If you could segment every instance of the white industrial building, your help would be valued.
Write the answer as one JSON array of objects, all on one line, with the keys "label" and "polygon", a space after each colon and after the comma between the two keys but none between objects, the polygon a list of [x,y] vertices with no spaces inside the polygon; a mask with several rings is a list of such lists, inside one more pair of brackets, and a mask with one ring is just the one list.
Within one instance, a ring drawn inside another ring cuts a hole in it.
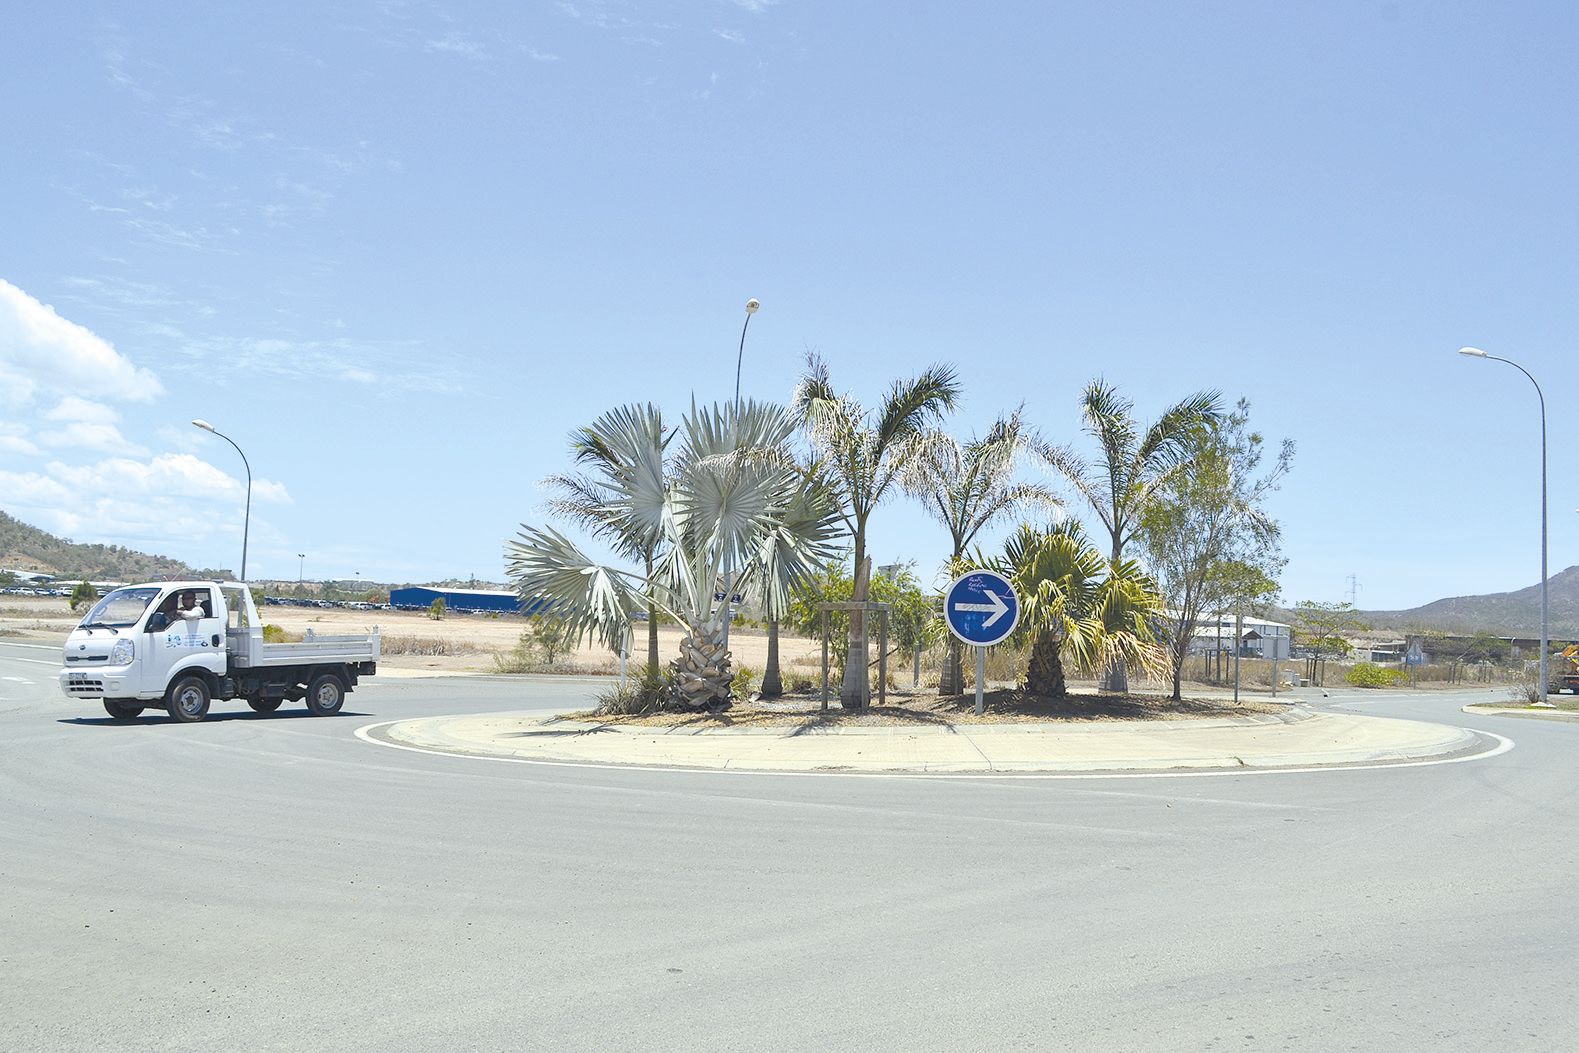
[{"label": "white industrial building", "polygon": [[[1239,652],[1242,657],[1287,660],[1291,650],[1291,625],[1252,617],[1245,617],[1239,624],[1241,632]],[[1224,651],[1232,654],[1235,650],[1236,619],[1231,615],[1220,618],[1205,616],[1198,620],[1188,650],[1189,654],[1203,654]]]}]

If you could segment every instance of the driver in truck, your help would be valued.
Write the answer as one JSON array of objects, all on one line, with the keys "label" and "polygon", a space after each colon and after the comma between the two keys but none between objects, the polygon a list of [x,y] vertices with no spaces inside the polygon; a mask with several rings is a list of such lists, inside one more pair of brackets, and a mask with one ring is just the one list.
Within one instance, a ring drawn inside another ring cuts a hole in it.
[{"label": "driver in truck", "polygon": [[199,620],[205,616],[202,607],[197,603],[194,592],[188,591],[181,594],[171,614],[172,619],[181,619],[189,622]]}]

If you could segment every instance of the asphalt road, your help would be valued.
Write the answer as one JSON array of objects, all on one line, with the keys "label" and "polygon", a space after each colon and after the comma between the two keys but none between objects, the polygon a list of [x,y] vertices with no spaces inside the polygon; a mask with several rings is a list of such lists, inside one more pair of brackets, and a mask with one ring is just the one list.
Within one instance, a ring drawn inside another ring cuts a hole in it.
[{"label": "asphalt road", "polygon": [[1575,1002],[1579,725],[1458,713],[1462,696],[1336,694],[1324,704],[1469,726],[1511,737],[1517,748],[1493,758],[1439,766],[1270,775],[1076,781],[678,774],[500,763],[395,751],[355,739],[358,726],[413,715],[561,707],[589,694],[588,683],[489,679],[367,680],[338,719],[217,707],[206,723],[112,725],[99,709],[61,698],[53,683],[56,653],[0,640],[0,1047],[6,1050],[531,1049],[1570,1049],[1579,1031]]}]

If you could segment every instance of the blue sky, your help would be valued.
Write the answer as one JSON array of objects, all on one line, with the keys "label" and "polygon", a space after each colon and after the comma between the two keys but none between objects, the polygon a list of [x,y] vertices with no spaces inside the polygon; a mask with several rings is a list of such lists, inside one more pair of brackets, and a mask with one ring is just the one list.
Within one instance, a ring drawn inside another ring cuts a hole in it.
[{"label": "blue sky", "polygon": [[[1514,369],[1453,354],[1464,343],[1518,360],[1539,377],[1551,402],[1551,568],[1579,562],[1576,336],[1579,13],[1571,4],[843,4],[758,0],[448,3],[332,2],[29,5],[11,15],[0,49],[7,132],[0,168],[0,508],[52,531],[235,568],[240,561],[241,464],[230,447],[186,422],[208,418],[246,449],[255,475],[249,568],[254,576],[319,577],[502,578],[501,545],[521,521],[542,521],[540,478],[565,466],[566,433],[620,401],[654,400],[677,414],[691,399],[729,398],[744,300],[762,299],[745,347],[745,393],[786,398],[808,348],[828,358],[837,384],[873,401],[890,380],[943,360],[959,367],[967,397],[951,426],[966,434],[1017,403],[1050,439],[1076,440],[1079,389],[1097,374],[1117,383],[1146,416],[1202,386],[1248,397],[1261,430],[1299,443],[1295,469],[1273,506],[1285,526],[1286,598],[1341,599],[1355,573],[1362,607],[1392,607],[1531,584],[1538,577],[1538,431],[1533,390]],[[897,500],[873,519],[873,554],[935,571],[948,546],[915,504]]]}]

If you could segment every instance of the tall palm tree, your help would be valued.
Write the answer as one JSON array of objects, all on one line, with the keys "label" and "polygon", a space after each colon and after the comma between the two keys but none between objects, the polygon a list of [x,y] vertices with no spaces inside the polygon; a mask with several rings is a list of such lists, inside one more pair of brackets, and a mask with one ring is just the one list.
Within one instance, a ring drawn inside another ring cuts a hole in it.
[{"label": "tall palm tree", "polygon": [[[900,481],[903,470],[925,440],[925,428],[955,406],[960,389],[954,369],[947,366],[932,366],[914,378],[893,382],[881,405],[871,412],[851,396],[834,391],[825,361],[812,353],[794,395],[794,407],[823,466],[827,483],[853,544],[854,603],[868,601],[870,588],[870,565],[867,552],[867,526],[871,514]],[[859,709],[867,697],[867,665],[864,615],[859,611],[850,612],[850,648],[840,693],[841,705]]]},{"label": "tall palm tree", "polygon": [[1066,660],[1082,670],[1104,669],[1116,662],[1130,663],[1152,674],[1166,669],[1166,654],[1154,635],[1153,617],[1162,606],[1154,584],[1132,560],[1111,564],[1087,539],[1078,523],[1070,522],[1042,531],[1023,523],[1006,541],[1002,557],[988,564],[1009,579],[1022,603],[1018,635],[1029,638],[1031,646],[1026,676],[1027,693],[1060,699],[1068,695],[1064,672]]},{"label": "tall palm tree", "polygon": [[[1121,564],[1126,545],[1133,540],[1158,489],[1190,463],[1200,429],[1216,427],[1222,418],[1221,395],[1216,391],[1199,392],[1169,407],[1153,424],[1142,428],[1133,417],[1134,403],[1120,396],[1116,388],[1099,378],[1087,385],[1082,400],[1083,429],[1097,442],[1099,451],[1096,463],[1089,463],[1066,447],[1042,447],[1039,452],[1048,465],[1063,475],[1092,508],[1109,536],[1111,565]],[[1105,674],[1104,688],[1125,693],[1129,687],[1125,663],[1114,663]]]},{"label": "tall palm tree", "polygon": [[[1018,409],[996,420],[984,437],[961,442],[938,429],[929,432],[905,470],[904,487],[921,502],[925,511],[949,530],[952,544],[949,567],[956,567],[980,532],[1007,515],[1032,507],[1051,512],[1061,510],[1061,504],[1053,491],[1039,484],[1019,481],[1014,477],[1020,456],[1035,442]],[[948,655],[940,679],[939,694],[946,697],[964,692],[960,641],[950,635]]]},{"label": "tall palm tree", "polygon": [[679,655],[670,663],[676,702],[685,707],[717,709],[727,705],[733,674],[724,632],[729,604],[717,605],[714,597],[723,588],[760,590],[771,613],[783,614],[791,590],[834,556],[838,522],[834,509],[808,491],[807,481],[789,458],[789,442],[797,423],[785,408],[749,402],[742,406],[692,408],[680,428],[680,447],[663,474],[648,460],[643,468],[620,476],[603,505],[612,529],[656,533],[658,541],[651,570],[638,572],[595,561],[553,527],[525,527],[506,547],[507,566],[520,594],[548,600],[567,619],[569,632],[616,645],[628,630],[628,612],[646,597],[685,628]]},{"label": "tall palm tree", "polygon": [[[666,450],[675,433],[665,428],[660,408],[651,404],[617,407],[571,435],[571,447],[575,462],[588,470],[551,475],[544,483],[557,494],[548,504],[553,513],[578,524],[626,558],[641,560],[646,581],[652,582],[655,561],[663,539],[659,509],[644,509],[642,514],[632,514],[621,501],[622,494],[637,490],[650,493],[661,490],[669,470]],[[647,619],[647,667],[653,674],[659,670],[658,601],[648,588],[643,596]]]}]

